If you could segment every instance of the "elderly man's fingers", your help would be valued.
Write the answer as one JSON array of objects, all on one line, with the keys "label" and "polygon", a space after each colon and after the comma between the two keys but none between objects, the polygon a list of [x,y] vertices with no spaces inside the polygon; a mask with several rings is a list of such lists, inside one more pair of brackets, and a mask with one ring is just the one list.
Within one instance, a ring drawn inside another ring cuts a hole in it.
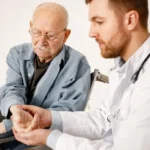
[{"label": "elderly man's fingers", "polygon": [[31,123],[31,125],[24,131],[27,132],[32,131],[32,130],[40,128],[39,127],[39,117],[36,113]]},{"label": "elderly man's fingers", "polygon": [[16,105],[12,105],[10,108],[10,112],[13,114],[19,113],[19,112],[21,109]]},{"label": "elderly man's fingers", "polygon": [[22,122],[20,121],[22,120],[20,115],[19,114],[15,114],[11,116],[12,121],[18,122]]},{"label": "elderly man's fingers", "polygon": [[30,115],[31,114],[23,110],[20,110],[20,112],[13,114],[11,118],[13,122],[14,121],[19,123],[23,122],[21,123],[25,123],[29,121],[32,121],[33,117]]},{"label": "elderly man's fingers", "polygon": [[25,116],[23,110],[19,108],[17,108],[18,110],[13,112],[11,118],[13,121],[20,122],[25,119],[24,116]]},{"label": "elderly man's fingers", "polygon": [[33,107],[37,107],[36,106],[28,105],[19,105],[18,107],[25,111],[29,112],[31,115],[34,115],[34,112]]},{"label": "elderly man's fingers", "polygon": [[18,107],[24,110],[27,110],[30,109],[28,110],[32,109],[32,105],[18,105]]},{"label": "elderly man's fingers", "polygon": [[23,125],[20,125],[13,123],[13,129],[14,127],[15,131],[20,132],[24,132],[25,128]]}]

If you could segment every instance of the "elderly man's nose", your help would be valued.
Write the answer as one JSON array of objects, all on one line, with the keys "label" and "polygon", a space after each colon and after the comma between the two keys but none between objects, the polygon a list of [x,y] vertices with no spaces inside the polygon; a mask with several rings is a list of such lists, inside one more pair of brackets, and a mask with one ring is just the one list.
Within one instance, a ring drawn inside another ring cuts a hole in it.
[{"label": "elderly man's nose", "polygon": [[46,35],[42,35],[39,40],[39,41],[42,45],[46,45],[47,44],[47,40]]}]

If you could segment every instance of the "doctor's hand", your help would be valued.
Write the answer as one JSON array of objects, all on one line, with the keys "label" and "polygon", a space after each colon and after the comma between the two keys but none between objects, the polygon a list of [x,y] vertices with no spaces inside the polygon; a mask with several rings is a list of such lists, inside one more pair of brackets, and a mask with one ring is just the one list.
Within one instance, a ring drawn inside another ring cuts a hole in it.
[{"label": "doctor's hand", "polygon": [[36,128],[43,128],[50,127],[51,125],[52,120],[51,111],[46,109],[41,108],[33,105],[19,105],[18,107],[24,111],[29,112],[27,113],[31,113],[29,114],[34,117],[34,121],[32,121],[32,126],[29,127],[31,128],[27,130],[32,130]]},{"label": "doctor's hand", "polygon": [[38,129],[31,131],[24,133],[26,132],[16,132],[13,128],[13,132],[16,139],[21,142],[27,145],[33,146],[42,145],[46,145],[46,141],[49,134],[50,134],[51,130],[45,129]]},{"label": "doctor's hand", "polygon": [[37,122],[38,118],[36,115],[33,119],[33,117],[29,112],[25,111],[22,109],[17,105],[14,105],[10,107],[10,112],[11,110],[12,115],[11,117],[14,129],[18,132],[25,131],[23,132],[27,132],[29,130],[27,129],[31,127],[29,126],[33,126],[33,128],[36,128],[35,125],[32,124],[36,121],[37,123],[38,121]]}]

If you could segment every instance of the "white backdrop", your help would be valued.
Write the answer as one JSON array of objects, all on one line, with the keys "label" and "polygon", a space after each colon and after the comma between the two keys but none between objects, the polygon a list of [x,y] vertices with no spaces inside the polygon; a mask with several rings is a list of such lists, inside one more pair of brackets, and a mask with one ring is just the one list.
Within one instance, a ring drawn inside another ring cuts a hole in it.
[{"label": "white backdrop", "polygon": [[[6,56],[10,48],[15,45],[26,42],[30,42],[30,37],[28,33],[29,26],[29,22],[32,16],[32,14],[36,6],[41,3],[46,2],[43,0],[0,0],[0,36],[0,43],[1,47],[0,52],[0,65],[1,69],[0,74],[0,86],[5,83],[5,79],[6,71],[7,67],[5,62]],[[100,55],[99,49],[98,46],[94,40],[88,37],[89,27],[90,24],[88,20],[88,7],[85,5],[84,0],[46,0],[49,1],[53,1],[61,4],[65,6],[69,13],[69,27],[72,31],[72,32],[67,42],[67,44],[78,50],[86,56],[90,64],[92,69],[97,68],[103,73],[108,74],[108,70],[113,64],[113,60],[103,59]]]}]

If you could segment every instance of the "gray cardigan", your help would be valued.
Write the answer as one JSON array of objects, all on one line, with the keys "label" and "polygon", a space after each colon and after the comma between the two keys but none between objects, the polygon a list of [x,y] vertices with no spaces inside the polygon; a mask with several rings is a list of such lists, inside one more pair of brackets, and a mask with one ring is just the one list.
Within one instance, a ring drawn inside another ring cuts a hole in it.
[{"label": "gray cardigan", "polygon": [[[86,102],[87,96],[90,86],[90,67],[86,59],[82,54],[68,46],[64,45],[61,51],[51,62],[46,72],[43,76],[38,83],[32,99],[30,104],[42,107],[48,109],[63,111],[73,111],[82,110]],[[33,51],[31,43],[26,43],[12,48],[9,53],[7,57],[7,61],[8,67],[6,82],[5,86],[1,87],[0,94],[0,100],[1,104],[0,106],[1,112],[3,116],[8,116],[9,106],[16,104],[26,104],[27,101],[26,94],[28,91],[27,84],[29,80],[32,76],[34,72],[34,68],[33,63],[35,55]],[[4,125],[5,123],[6,130],[10,130],[11,126],[10,124],[10,120],[4,120]]]}]

